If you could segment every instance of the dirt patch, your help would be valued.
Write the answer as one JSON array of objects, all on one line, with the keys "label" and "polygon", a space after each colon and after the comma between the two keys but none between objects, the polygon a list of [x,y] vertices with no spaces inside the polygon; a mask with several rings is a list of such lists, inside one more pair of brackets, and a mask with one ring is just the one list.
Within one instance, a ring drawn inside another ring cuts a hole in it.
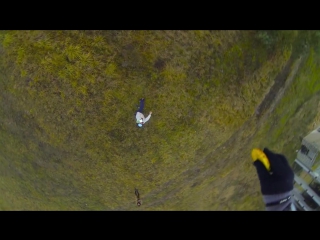
[{"label": "dirt patch", "polygon": [[157,59],[154,64],[154,68],[155,68],[160,71],[161,71],[165,68],[166,64],[166,61],[163,59]]},{"label": "dirt patch", "polygon": [[287,79],[291,71],[291,68],[293,64],[294,59],[291,55],[291,57],[286,64],[282,71],[277,75],[271,88],[267,95],[265,97],[260,104],[256,110],[255,113],[258,119],[262,116],[264,112],[268,109],[278,93],[280,89],[284,86]]}]

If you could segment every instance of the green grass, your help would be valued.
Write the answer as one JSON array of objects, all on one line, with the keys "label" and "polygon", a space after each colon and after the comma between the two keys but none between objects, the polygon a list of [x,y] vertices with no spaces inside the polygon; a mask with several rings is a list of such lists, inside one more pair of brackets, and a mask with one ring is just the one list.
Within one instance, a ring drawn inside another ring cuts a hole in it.
[{"label": "green grass", "polygon": [[309,128],[310,123],[312,123],[317,114],[316,110],[318,106],[320,85],[319,79],[320,75],[319,66],[319,56],[313,51],[311,51],[304,65],[288,90],[275,110],[275,113],[270,118],[266,124],[261,130],[261,135],[268,135],[268,138],[264,138],[259,145],[269,146],[277,151],[280,151],[287,155],[291,162],[294,161],[295,154],[295,150],[300,148],[300,141],[299,136],[303,137],[309,133],[312,129]]},{"label": "green grass", "polygon": [[[312,50],[300,67],[296,76],[273,111],[265,116],[260,127],[254,125],[254,121],[249,122],[245,128],[239,133],[234,143],[224,152],[219,151],[209,156],[207,163],[202,163],[197,166],[205,171],[199,171],[198,175],[194,176],[194,181],[181,181],[177,186],[181,188],[175,192],[173,196],[160,206],[164,208],[183,210],[193,209],[200,210],[263,210],[264,207],[255,170],[251,163],[250,151],[254,147],[267,148],[286,155],[292,165],[296,153],[295,150],[299,148],[301,142],[298,136],[303,136],[313,129],[310,127],[318,113],[315,109],[317,109],[320,101],[320,97],[315,79],[319,76],[318,65],[319,67],[319,56]],[[221,169],[216,168],[219,161],[223,166]],[[198,183],[193,186],[194,182]]]},{"label": "green grass", "polygon": [[[319,66],[319,55],[312,49],[306,61],[300,70],[298,74],[276,108],[274,112],[268,116],[265,123],[255,136],[251,144],[251,146],[263,148],[266,147],[276,152],[284,154],[292,165],[296,155],[296,150],[300,148],[301,144],[301,137],[303,137],[313,130],[314,125],[313,123],[315,118],[318,114],[317,110],[320,100],[319,89],[320,91],[319,80],[320,75]],[[259,205],[253,205],[248,208],[253,209]],[[261,204],[262,199],[260,197],[260,204],[262,210],[264,208]],[[255,171],[252,167],[249,171]],[[255,179],[253,175],[251,179]]]},{"label": "green grass", "polygon": [[[0,33],[0,56],[1,81],[0,108],[1,173],[5,173],[0,177],[1,189],[5,194],[0,200],[0,207],[4,210],[28,209],[37,210],[76,209],[91,210],[136,209],[134,202],[134,187],[138,188],[143,198],[143,209],[171,210],[178,209],[221,209],[228,210],[246,208],[250,205],[246,196],[249,192],[228,185],[230,178],[246,182],[245,176],[235,174],[236,162],[225,157],[236,152],[237,148],[224,150],[224,155],[213,155],[202,165],[202,160],[223,143],[250,118],[268,90],[273,80],[289,58],[292,51],[290,45],[282,45],[275,40],[263,43],[256,36],[256,31],[8,31]],[[134,113],[140,97],[146,97],[146,112],[153,111],[152,118],[142,130],[134,125]],[[273,121],[280,121],[279,129],[284,129],[295,108],[287,108],[286,104],[295,92],[290,93],[281,104],[284,112],[278,109]],[[297,89],[304,88],[294,107],[300,106],[309,94],[319,87],[314,76],[307,85],[296,85]],[[273,142],[267,142],[271,147],[284,138],[275,128],[272,132]],[[305,67],[305,78],[315,72],[307,72],[311,65],[316,72],[317,63],[314,56]],[[203,177],[199,180],[199,185],[193,186],[198,175]],[[240,139],[235,142],[239,149],[244,139]],[[260,202],[256,193],[253,205]],[[297,37],[297,30],[287,36]],[[276,44],[269,49],[264,44]],[[212,184],[216,184],[216,190],[212,192]],[[226,194],[220,194],[224,189],[229,189]],[[242,136],[251,135],[250,131]],[[190,170],[198,168],[200,172]],[[252,187],[247,182],[246,188]]]}]

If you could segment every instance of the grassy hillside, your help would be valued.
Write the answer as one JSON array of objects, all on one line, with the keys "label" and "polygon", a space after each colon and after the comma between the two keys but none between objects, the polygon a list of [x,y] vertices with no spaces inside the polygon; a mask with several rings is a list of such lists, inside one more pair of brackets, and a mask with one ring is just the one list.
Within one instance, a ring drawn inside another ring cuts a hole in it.
[{"label": "grassy hillside", "polygon": [[[213,199],[199,198],[204,191],[213,196],[213,189],[203,182],[200,192],[187,191],[173,198],[172,204],[166,204],[171,184],[178,181],[186,170],[196,167],[203,158],[220,146],[253,115],[257,107],[269,90],[275,77],[282,69],[292,54],[297,58],[312,45],[317,50],[316,36],[313,32],[287,31],[86,31],[1,31],[0,36],[0,82],[2,90],[0,94],[0,188],[3,193],[0,198],[0,209],[63,210],[89,210],[136,209],[135,203],[134,188],[138,188],[143,198],[144,209],[179,209],[183,199],[183,209],[220,209],[221,205]],[[154,112],[150,120],[141,130],[135,126],[134,114],[140,97],[146,97],[145,113]],[[222,159],[217,156],[210,160],[211,167],[216,167]],[[294,110],[287,109],[288,113],[281,124],[285,125]],[[307,90],[296,104],[303,104]],[[207,176],[205,182],[214,182],[214,176]],[[298,88],[311,89],[315,82],[306,88],[302,83]],[[318,66],[312,58],[307,65]],[[157,200],[161,200],[164,204],[148,204]],[[194,176],[188,175],[186,179],[192,183]],[[191,202],[198,198],[196,205]],[[237,200],[230,200],[229,205]]]}]

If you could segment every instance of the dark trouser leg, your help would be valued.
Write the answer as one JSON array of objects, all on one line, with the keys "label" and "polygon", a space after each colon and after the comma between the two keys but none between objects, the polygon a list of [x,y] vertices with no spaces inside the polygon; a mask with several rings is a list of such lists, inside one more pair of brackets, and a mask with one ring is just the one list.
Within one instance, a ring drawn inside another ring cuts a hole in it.
[{"label": "dark trouser leg", "polygon": [[135,194],[138,200],[140,198],[139,195],[138,189],[135,188]]},{"label": "dark trouser leg", "polygon": [[138,112],[143,113],[144,105],[144,99],[140,100]]}]

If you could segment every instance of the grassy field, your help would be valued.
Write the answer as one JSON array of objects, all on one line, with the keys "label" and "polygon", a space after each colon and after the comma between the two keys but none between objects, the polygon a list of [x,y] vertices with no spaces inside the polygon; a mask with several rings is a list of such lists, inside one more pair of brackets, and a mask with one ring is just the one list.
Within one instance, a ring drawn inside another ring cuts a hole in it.
[{"label": "grassy field", "polygon": [[319,119],[319,109],[320,71],[318,70],[319,64],[319,57],[312,49],[304,65],[288,90],[281,100],[281,101],[268,121],[258,134],[262,136],[268,134],[268,139],[263,137],[260,144],[267,144],[277,151],[281,151],[285,153],[291,161],[294,161],[296,155],[295,150],[300,148],[301,139],[320,124]]},{"label": "grassy field", "polygon": [[[285,154],[290,162],[293,163],[296,154],[295,150],[300,148],[301,138],[316,127],[320,122],[319,105],[320,101],[318,71],[319,58],[312,49],[310,53],[292,65],[292,74],[287,77],[288,84],[283,87],[283,91],[279,91],[278,101],[270,107],[259,121],[253,116],[239,131],[235,133],[230,142],[226,142],[222,148],[212,150],[205,161],[199,163],[197,167],[188,172],[188,176],[181,177],[181,181],[176,179],[175,184],[172,183],[171,195],[164,200],[158,194],[155,201],[145,208],[159,210],[163,209],[178,210],[186,210],[190,209],[201,210],[263,210],[264,207],[255,170],[251,163],[250,152],[253,147],[257,147],[262,148],[267,147],[272,150]],[[192,175],[192,180],[188,180]]]},{"label": "grassy field", "polygon": [[[253,117],[256,108],[270,89],[277,74],[282,70],[292,53],[298,53],[302,34],[297,31],[279,32],[277,36],[263,32],[249,31],[3,31],[0,35],[0,82],[2,90],[0,94],[0,209],[5,210],[136,210],[134,188],[139,189],[143,202],[140,210],[255,210],[263,207],[255,173],[250,161],[250,149],[254,146],[268,146],[272,149],[283,152],[291,159],[299,145],[299,136],[305,134],[319,117],[314,109],[318,109],[318,53],[314,49],[301,64],[281,100],[270,113],[265,113],[258,124]],[[134,113],[140,97],[146,97],[146,112],[153,111],[152,118],[142,130],[135,126]],[[295,57],[295,63],[302,52]]]}]

